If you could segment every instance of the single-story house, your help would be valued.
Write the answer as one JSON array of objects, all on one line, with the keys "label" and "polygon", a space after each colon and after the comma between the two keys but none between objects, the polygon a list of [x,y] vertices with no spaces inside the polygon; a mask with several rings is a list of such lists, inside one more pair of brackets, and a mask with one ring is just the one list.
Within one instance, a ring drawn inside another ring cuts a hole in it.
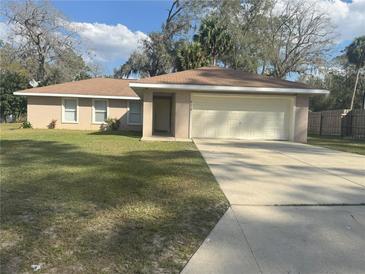
[{"label": "single-story house", "polygon": [[58,120],[57,128],[78,129],[98,129],[108,117],[120,119],[120,129],[142,130],[142,140],[152,139],[156,136],[168,137],[174,140],[189,140],[193,138],[225,138],[273,140],[288,140],[298,142],[306,142],[307,138],[308,104],[309,95],[328,94],[327,90],[313,89],[302,83],[280,80],[231,69],[216,67],[205,67],[196,69],[136,80],[125,80],[102,78],[98,78],[24,90],[13,94],[28,96],[28,119],[35,128],[45,128],[54,119]]}]

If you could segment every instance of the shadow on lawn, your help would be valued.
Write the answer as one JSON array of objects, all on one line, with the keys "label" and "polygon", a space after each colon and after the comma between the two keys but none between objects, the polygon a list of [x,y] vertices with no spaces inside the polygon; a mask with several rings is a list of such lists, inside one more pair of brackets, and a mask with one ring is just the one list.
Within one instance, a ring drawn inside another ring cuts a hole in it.
[{"label": "shadow on lawn", "polygon": [[116,135],[129,137],[136,138],[140,139],[142,136],[141,137],[141,132],[137,131],[118,130],[112,130],[114,131],[97,131],[89,133],[89,135]]},{"label": "shadow on lawn", "polygon": [[126,272],[130,273],[159,272],[178,272],[189,257],[197,248],[227,208],[227,203],[202,159],[196,150],[159,150],[133,151],[116,155],[102,155],[83,151],[77,146],[48,141],[20,140],[2,140],[2,170],[1,205],[1,228],[5,235],[2,239],[1,260],[1,269],[5,272],[19,272],[30,271],[30,264],[45,263],[44,270],[50,272]]}]

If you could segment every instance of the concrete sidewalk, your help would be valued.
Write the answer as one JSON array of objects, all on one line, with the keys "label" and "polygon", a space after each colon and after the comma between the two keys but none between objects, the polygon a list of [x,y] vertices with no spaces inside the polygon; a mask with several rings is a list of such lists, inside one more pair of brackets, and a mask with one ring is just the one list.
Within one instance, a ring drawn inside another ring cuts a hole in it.
[{"label": "concrete sidewalk", "polygon": [[284,142],[247,142],[234,140],[194,140],[228,199],[232,205],[185,267],[182,273],[305,273],[365,273],[365,157],[307,145]]}]

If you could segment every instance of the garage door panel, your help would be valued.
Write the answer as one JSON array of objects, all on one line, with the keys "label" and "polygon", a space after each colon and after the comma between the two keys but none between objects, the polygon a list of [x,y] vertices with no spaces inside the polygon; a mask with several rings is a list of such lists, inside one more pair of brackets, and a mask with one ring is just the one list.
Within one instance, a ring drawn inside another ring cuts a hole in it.
[{"label": "garage door panel", "polygon": [[276,139],[285,140],[289,138],[290,110],[290,98],[272,99],[267,99],[236,97],[221,97],[193,96],[192,107],[192,137],[211,138],[231,138],[254,139]]},{"label": "garage door panel", "polygon": [[[219,110],[223,111],[227,110],[234,111],[241,111],[243,104],[246,111],[269,111],[270,107],[272,107],[272,102],[275,102],[275,106],[281,109],[288,108],[288,99],[270,99],[266,98],[264,99],[260,99],[253,97],[248,98],[242,97],[236,97],[216,96],[212,97],[206,96],[193,95],[192,106],[194,110]],[[258,100],[261,101],[259,105],[257,104]]]}]

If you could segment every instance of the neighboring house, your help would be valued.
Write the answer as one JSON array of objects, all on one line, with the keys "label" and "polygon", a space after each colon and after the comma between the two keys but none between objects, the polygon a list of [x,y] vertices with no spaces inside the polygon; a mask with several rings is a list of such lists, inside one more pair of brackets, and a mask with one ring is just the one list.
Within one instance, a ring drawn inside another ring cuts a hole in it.
[{"label": "neighboring house", "polygon": [[[142,140],[152,139],[156,136],[168,136],[175,140],[188,140],[192,138],[222,138],[288,140],[298,142],[306,142],[307,136],[308,108],[308,96],[318,94],[329,94],[327,90],[312,89],[304,84],[270,78],[235,70],[216,67],[205,67],[197,69],[168,74],[139,80],[93,79],[38,88],[29,89],[14,94],[28,96],[28,120],[36,127],[45,127],[53,119],[60,119],[59,128],[94,129],[108,117],[121,118],[121,128],[130,129],[142,128]],[[143,107],[138,99],[141,98]]]}]

